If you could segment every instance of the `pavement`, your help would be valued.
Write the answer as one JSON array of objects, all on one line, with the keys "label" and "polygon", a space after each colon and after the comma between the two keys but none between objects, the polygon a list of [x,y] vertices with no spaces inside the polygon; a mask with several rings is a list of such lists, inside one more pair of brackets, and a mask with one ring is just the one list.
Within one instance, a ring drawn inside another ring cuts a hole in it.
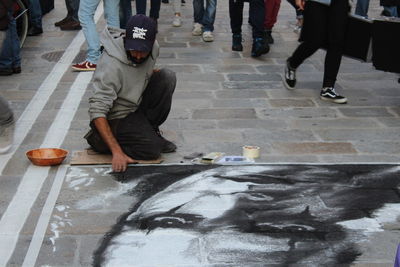
[{"label": "pavement", "polygon": [[[293,8],[283,0],[277,24],[272,32],[275,42],[268,54],[256,59],[250,57],[251,43],[251,29],[245,22],[242,28],[244,35],[244,52],[232,52],[227,1],[219,1],[215,26],[215,42],[205,44],[200,38],[192,36],[192,5],[188,2],[183,8],[183,26],[178,28],[171,26],[173,13],[171,5],[162,5],[158,38],[161,48],[158,66],[170,68],[176,72],[178,81],[169,118],[161,128],[165,136],[177,144],[179,151],[164,156],[164,163],[190,163],[182,157],[194,152],[206,153],[216,151],[232,155],[241,155],[243,145],[258,145],[261,149],[260,163],[306,163],[321,164],[343,163],[400,164],[400,100],[398,75],[375,70],[371,64],[343,57],[336,89],[348,98],[348,105],[332,104],[319,100],[319,92],[322,80],[324,51],[319,51],[305,62],[298,70],[298,85],[296,90],[289,91],[284,88],[281,79],[285,60],[297,46],[297,35],[294,31],[295,15]],[[22,51],[22,74],[0,78],[0,94],[10,101],[17,122],[15,144],[11,153],[0,156],[0,240],[0,266],[48,266],[85,266],[91,264],[91,256],[99,241],[122,212],[131,207],[130,199],[120,197],[116,203],[112,196],[103,199],[101,208],[89,203],[79,220],[80,227],[61,231],[56,230],[68,224],[68,208],[101,192],[107,195],[107,189],[119,190],[122,185],[110,178],[109,167],[95,167],[69,168],[71,153],[62,166],[52,168],[32,166],[25,156],[27,150],[39,147],[62,147],[72,152],[85,149],[87,145],[83,138],[88,129],[88,98],[91,92],[87,89],[92,73],[71,72],[70,64],[83,60],[85,47],[82,32],[62,32],[53,25],[67,14],[64,3],[56,1],[54,10],[43,17],[44,32],[41,36],[28,37]],[[398,220],[392,228],[376,237],[379,256],[360,262],[366,266],[390,266],[393,262],[394,244],[398,243],[400,224]],[[80,183],[71,185],[68,176],[78,177],[82,171],[85,183],[76,189]],[[369,13],[378,14],[380,9],[375,1]],[[100,7],[98,29],[103,29],[104,23]],[[93,181],[87,177],[99,178],[92,188]],[[247,22],[247,6],[244,21]]]}]

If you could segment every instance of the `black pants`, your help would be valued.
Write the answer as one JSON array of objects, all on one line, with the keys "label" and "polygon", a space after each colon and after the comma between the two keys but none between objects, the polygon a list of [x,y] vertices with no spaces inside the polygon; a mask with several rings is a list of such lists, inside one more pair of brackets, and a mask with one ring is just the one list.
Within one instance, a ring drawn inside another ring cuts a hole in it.
[{"label": "black pants", "polygon": [[334,87],[341,62],[343,51],[349,6],[348,5],[348,0],[332,0],[331,5],[327,6],[322,4],[311,1],[306,2],[304,13],[304,23],[301,35],[302,42],[289,59],[289,63],[292,68],[296,68],[302,64],[305,59],[306,59],[316,52],[321,47],[326,46],[327,50],[325,58],[324,71],[323,87]]},{"label": "black pants", "polygon": [[[259,38],[263,37],[264,28],[263,24],[264,24],[265,11],[264,4],[264,0],[249,0],[249,19],[251,23],[252,27],[252,32],[253,38]],[[243,14],[244,0],[229,0],[229,9],[231,29],[233,34],[241,34],[241,29],[243,21]]]},{"label": "black pants", "polygon": [[[172,101],[172,97],[176,84],[176,74],[168,69],[163,69],[158,72],[153,73],[147,86],[142,96],[142,100],[137,110],[129,114],[124,118],[109,121],[110,126],[114,135],[125,154],[135,159],[146,160],[156,159],[160,156],[164,142],[157,133],[158,128],[167,118],[171,108]],[[94,150],[103,153],[110,153],[108,148],[101,138],[95,126],[91,122],[92,136],[87,137],[87,140]]]}]

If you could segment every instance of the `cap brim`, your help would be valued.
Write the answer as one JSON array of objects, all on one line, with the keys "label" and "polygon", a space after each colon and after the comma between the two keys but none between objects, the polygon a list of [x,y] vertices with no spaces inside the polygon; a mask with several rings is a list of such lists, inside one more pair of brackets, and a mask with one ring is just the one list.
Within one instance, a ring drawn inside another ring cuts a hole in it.
[{"label": "cap brim", "polygon": [[124,46],[126,50],[131,50],[145,52],[150,52],[152,49],[152,47],[149,47],[149,45],[147,43],[140,40],[125,39]]}]

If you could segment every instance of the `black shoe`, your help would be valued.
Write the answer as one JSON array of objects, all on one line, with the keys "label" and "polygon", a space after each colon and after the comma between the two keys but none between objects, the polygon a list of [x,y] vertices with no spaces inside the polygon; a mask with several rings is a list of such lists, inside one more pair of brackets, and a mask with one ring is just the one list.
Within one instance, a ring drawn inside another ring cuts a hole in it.
[{"label": "black shoe", "polygon": [[321,89],[320,98],[323,100],[328,101],[339,104],[343,104],[347,103],[347,98],[343,96],[338,95],[333,87],[326,87]]},{"label": "black shoe", "polygon": [[296,84],[296,69],[290,67],[289,61],[287,59],[284,71],[284,77],[283,81],[286,88],[290,90],[294,89],[294,88]]},{"label": "black shoe", "polygon": [[17,74],[21,73],[21,68],[19,65],[18,67],[14,67],[12,68],[13,74]]},{"label": "black shoe", "polygon": [[29,28],[27,35],[30,36],[36,36],[42,34],[43,32],[42,28],[38,28],[33,26],[34,27]]},{"label": "black shoe", "polygon": [[185,4],[187,2],[185,0],[181,0],[181,4]]},{"label": "black shoe", "polygon": [[161,152],[162,153],[171,153],[176,151],[177,147],[174,143],[168,140],[163,137],[161,132],[157,127],[155,130],[157,135],[161,138],[163,142],[163,146]]},{"label": "black shoe", "polygon": [[63,31],[68,31],[81,30],[82,28],[80,24],[80,22],[72,20],[69,20],[71,21],[65,23],[60,26],[60,29]]},{"label": "black shoe", "polygon": [[254,39],[253,44],[251,54],[252,57],[258,57],[269,52],[269,46],[266,42],[264,38],[255,38],[255,41]]},{"label": "black shoe", "polygon": [[382,9],[381,16],[391,17],[392,16],[390,12],[384,9],[383,11]]},{"label": "black shoe", "polygon": [[270,30],[266,30],[264,31],[265,35],[265,39],[268,44],[273,44],[274,42],[274,40],[271,33],[273,32]]},{"label": "black shoe", "polygon": [[169,0],[163,0],[160,2],[167,4],[169,3]]},{"label": "black shoe", "polygon": [[232,39],[232,51],[243,51],[242,40],[242,35],[240,34],[233,34]]},{"label": "black shoe", "polygon": [[55,24],[53,24],[57,27],[61,27],[60,26],[69,22],[72,20],[72,19],[73,18],[68,16],[63,19],[59,21],[55,22]]},{"label": "black shoe", "polygon": [[8,76],[13,74],[13,72],[12,68],[0,68],[0,76]]}]

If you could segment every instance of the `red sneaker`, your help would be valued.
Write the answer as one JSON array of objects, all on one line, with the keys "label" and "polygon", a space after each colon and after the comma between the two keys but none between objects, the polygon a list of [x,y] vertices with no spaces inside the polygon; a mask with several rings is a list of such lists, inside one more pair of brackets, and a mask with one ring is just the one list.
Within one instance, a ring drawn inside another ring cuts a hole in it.
[{"label": "red sneaker", "polygon": [[76,71],[95,71],[96,67],[96,64],[91,63],[87,61],[86,61],[72,65],[72,69]]}]

